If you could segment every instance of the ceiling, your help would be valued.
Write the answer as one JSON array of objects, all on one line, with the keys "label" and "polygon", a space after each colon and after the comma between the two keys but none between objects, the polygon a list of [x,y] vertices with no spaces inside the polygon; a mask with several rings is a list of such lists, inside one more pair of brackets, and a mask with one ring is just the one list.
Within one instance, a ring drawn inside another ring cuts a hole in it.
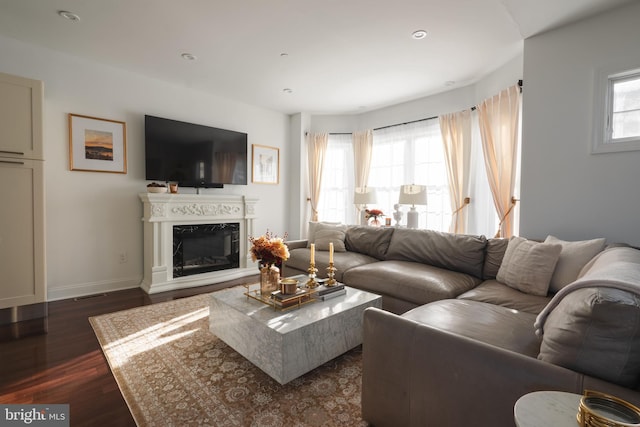
[{"label": "ceiling", "polygon": [[[0,34],[194,89],[285,113],[345,114],[362,112],[434,94],[473,83],[521,53],[524,38],[635,0],[395,0],[105,0],[0,0]],[[71,11],[80,17],[79,21],[70,21],[58,15],[59,10]],[[410,35],[416,30],[427,30],[427,38],[415,40]],[[182,59],[183,52],[195,55],[197,60]]]}]

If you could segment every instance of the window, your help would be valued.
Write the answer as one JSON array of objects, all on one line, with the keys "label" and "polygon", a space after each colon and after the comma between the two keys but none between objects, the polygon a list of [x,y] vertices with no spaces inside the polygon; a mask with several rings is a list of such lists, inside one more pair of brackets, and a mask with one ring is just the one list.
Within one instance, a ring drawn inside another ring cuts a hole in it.
[{"label": "window", "polygon": [[617,73],[613,73],[602,70],[598,73],[598,77],[595,104],[595,123],[593,152],[597,153],[621,151],[640,150],[640,68]]},{"label": "window", "polygon": [[323,169],[322,184],[318,206],[319,218],[322,221],[340,222],[346,224],[356,224],[356,217],[355,206],[353,202],[354,184],[353,166],[354,166],[352,134],[329,134]]},{"label": "window", "polygon": [[[407,184],[428,185],[428,206],[415,206],[419,214],[419,228],[426,228],[441,231],[448,231],[451,219],[451,209],[447,175],[441,133],[438,119],[431,119],[409,124],[396,126],[374,131],[373,138],[373,153],[368,186],[376,189],[378,198],[376,206],[382,210],[386,216],[393,218],[394,205],[398,203],[400,185]],[[410,207],[404,206],[400,209],[405,213],[402,223],[406,223],[406,213]]]}]

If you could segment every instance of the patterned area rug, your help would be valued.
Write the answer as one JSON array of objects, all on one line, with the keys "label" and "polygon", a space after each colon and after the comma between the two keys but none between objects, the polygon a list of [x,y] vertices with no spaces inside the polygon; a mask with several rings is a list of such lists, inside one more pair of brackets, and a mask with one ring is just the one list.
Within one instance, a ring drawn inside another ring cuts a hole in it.
[{"label": "patterned area rug", "polygon": [[360,418],[361,365],[361,348],[357,348],[301,377],[283,386],[279,384],[208,331],[208,295],[191,297],[90,318],[91,323],[116,380],[138,426],[178,426],[199,425],[222,426],[367,426]]}]

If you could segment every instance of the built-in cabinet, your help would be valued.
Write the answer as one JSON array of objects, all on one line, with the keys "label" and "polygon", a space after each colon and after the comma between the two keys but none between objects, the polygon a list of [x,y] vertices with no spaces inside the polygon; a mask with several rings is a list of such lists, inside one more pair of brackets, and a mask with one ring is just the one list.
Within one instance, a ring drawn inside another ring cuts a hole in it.
[{"label": "built-in cabinet", "polygon": [[[13,322],[32,317],[28,313],[40,313],[44,311],[32,308],[34,304],[46,304],[44,189],[44,165],[42,139],[43,117],[43,82],[0,73],[0,268],[0,323],[6,322],[9,316]],[[19,307],[32,306],[25,315],[20,314]]]}]

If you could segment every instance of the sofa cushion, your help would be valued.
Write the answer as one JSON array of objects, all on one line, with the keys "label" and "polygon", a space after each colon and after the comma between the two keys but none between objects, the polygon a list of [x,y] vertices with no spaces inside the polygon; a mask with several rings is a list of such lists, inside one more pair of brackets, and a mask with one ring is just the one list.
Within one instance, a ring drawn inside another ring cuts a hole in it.
[{"label": "sofa cushion", "polygon": [[388,249],[390,241],[395,229],[385,227],[355,226],[349,228],[346,232],[345,242],[347,250],[371,256],[379,260],[384,259]]},{"label": "sofa cushion", "polygon": [[545,321],[543,338],[538,358],[547,362],[552,363],[627,387],[636,387],[640,373],[640,299],[638,295],[620,289],[600,287],[578,289],[566,295],[550,313]]},{"label": "sofa cushion", "polygon": [[439,329],[532,357],[536,357],[540,344],[540,340],[536,335],[532,324],[536,315],[482,302],[459,300],[442,300],[418,307],[403,314],[402,317]]},{"label": "sofa cushion", "polygon": [[430,230],[396,229],[392,236],[385,259],[394,260],[411,261],[469,274],[481,279],[484,261],[484,250],[488,240],[483,236],[476,236],[439,232]]},{"label": "sofa cushion", "polygon": [[534,295],[547,296],[550,280],[562,248],[559,244],[542,243],[536,242],[519,237],[512,237],[509,242],[501,265],[497,275],[497,280],[517,290]]},{"label": "sofa cushion", "polygon": [[481,280],[473,276],[464,273],[456,272],[429,265],[405,261],[382,261],[351,268],[344,273],[344,282],[350,286],[382,295],[387,295],[416,304],[423,304],[442,299],[454,298],[479,284]]},{"label": "sofa cushion", "polygon": [[527,294],[512,288],[495,280],[487,280],[476,287],[458,296],[458,299],[469,300],[488,303],[505,307],[533,314],[537,314],[550,302],[550,297]]},{"label": "sofa cushion", "polygon": [[501,264],[510,239],[500,238],[491,238],[487,240],[487,245],[485,249],[485,259],[483,269],[483,278],[486,280],[495,279],[499,270]]},{"label": "sofa cushion", "polygon": [[604,249],[606,239],[602,238],[582,241],[575,241],[571,242],[561,240],[551,235],[546,238],[545,243],[561,244],[562,248],[559,258],[550,282],[549,290],[552,292],[557,292],[563,287],[576,280],[582,268],[596,255]]}]

